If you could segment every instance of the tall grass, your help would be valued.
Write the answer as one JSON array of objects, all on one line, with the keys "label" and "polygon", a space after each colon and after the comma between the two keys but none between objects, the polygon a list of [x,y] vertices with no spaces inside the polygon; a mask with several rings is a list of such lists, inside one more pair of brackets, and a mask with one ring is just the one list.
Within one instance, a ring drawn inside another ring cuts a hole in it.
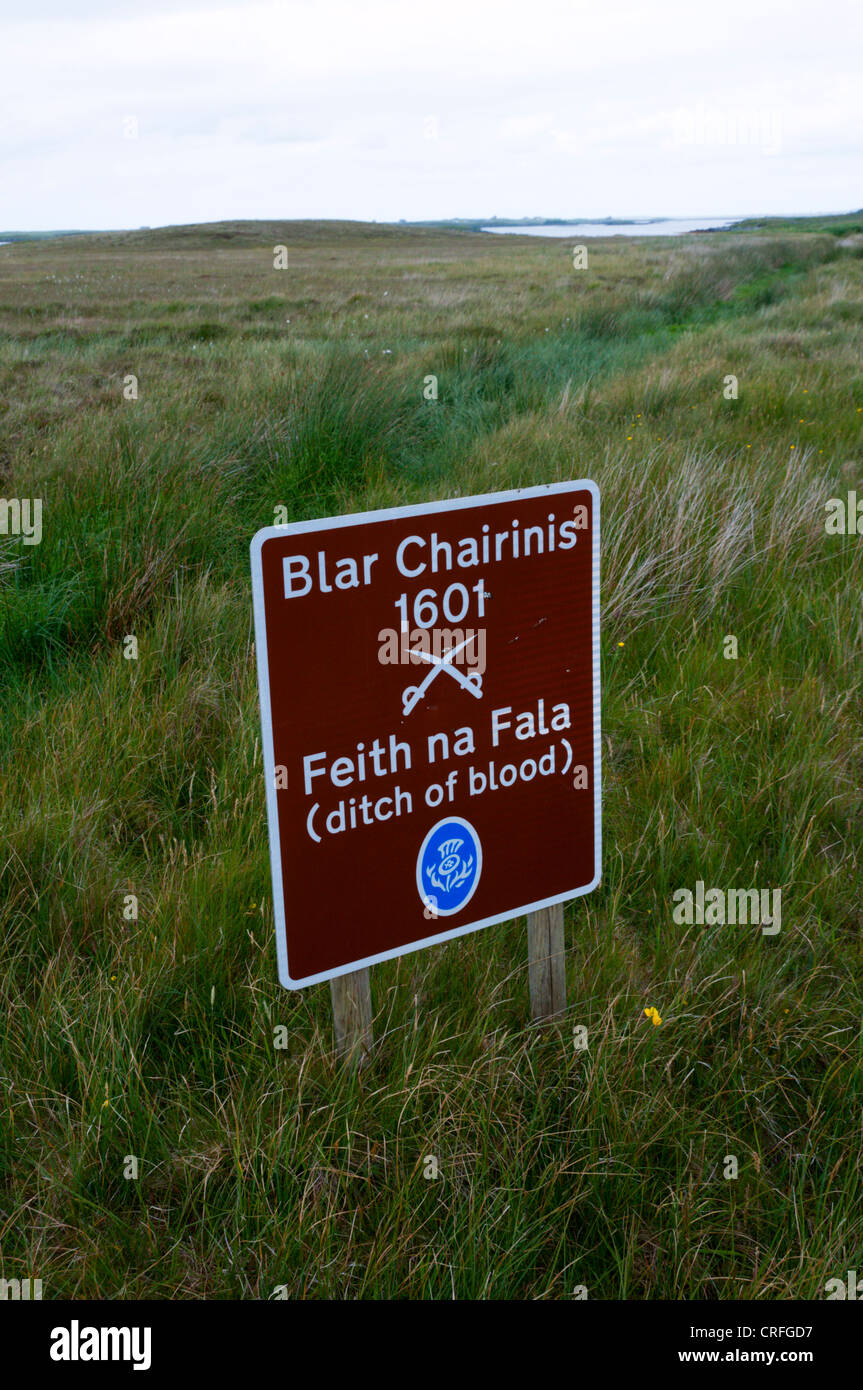
[{"label": "tall grass", "polygon": [[[824,534],[824,501],[861,484],[863,262],[828,230],[715,236],[672,245],[596,243],[588,272],[573,272],[560,245],[453,233],[306,226],[185,230],[4,248],[0,269],[0,461],[3,495],[44,498],[43,543],[0,542],[0,915],[0,1261],[3,1277],[42,1277],[46,1297],[271,1297],[278,1285],[302,1297],[565,1298],[583,1284],[592,1298],[809,1297],[860,1261],[860,540]],[[529,1027],[524,923],[514,922],[374,968],[375,1058],[358,1077],[336,1066],[326,987],[287,995],[276,983],[249,589],[247,540],[282,504],[297,518],[580,476],[595,477],[603,495],[604,881],[567,911],[569,1010],[557,1025]],[[671,894],[700,880],[723,887],[782,887],[783,931],[676,925]],[[273,272],[271,245],[291,245],[291,272]],[[127,373],[139,377],[139,400],[122,400]],[[438,401],[422,398],[427,374],[438,376]],[[138,637],[138,661],[122,656],[127,634]],[[739,377],[738,399],[723,396],[726,374]],[[573,1026],[588,1028],[588,1049],[574,1047]],[[723,657],[726,635],[738,637],[738,659]]]}]

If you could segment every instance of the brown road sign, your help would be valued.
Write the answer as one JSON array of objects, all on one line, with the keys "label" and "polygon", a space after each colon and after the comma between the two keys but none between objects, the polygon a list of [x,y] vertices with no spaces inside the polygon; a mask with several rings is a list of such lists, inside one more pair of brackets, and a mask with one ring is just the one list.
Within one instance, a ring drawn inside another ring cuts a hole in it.
[{"label": "brown road sign", "polygon": [[416,506],[295,523],[258,531],[251,546],[257,656],[279,973],[285,987],[299,988],[589,892],[600,875],[599,501],[597,485],[584,480]]}]

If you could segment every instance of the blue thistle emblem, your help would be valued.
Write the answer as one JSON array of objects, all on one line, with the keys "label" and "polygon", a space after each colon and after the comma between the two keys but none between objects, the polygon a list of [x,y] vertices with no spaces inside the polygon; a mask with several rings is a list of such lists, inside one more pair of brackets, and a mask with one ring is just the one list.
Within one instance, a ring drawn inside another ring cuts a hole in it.
[{"label": "blue thistle emblem", "polygon": [[464,907],[475,891],[481,873],[482,855],[478,834],[470,823],[460,817],[449,817],[435,824],[425,837],[417,859],[416,876],[420,898],[426,908],[426,915],[432,917],[452,915]]},{"label": "blue thistle emblem", "polygon": [[474,861],[472,855],[464,861],[459,852],[466,841],[453,837],[437,847],[440,863],[426,867],[425,872],[430,884],[448,894],[469,876],[472,870]]}]

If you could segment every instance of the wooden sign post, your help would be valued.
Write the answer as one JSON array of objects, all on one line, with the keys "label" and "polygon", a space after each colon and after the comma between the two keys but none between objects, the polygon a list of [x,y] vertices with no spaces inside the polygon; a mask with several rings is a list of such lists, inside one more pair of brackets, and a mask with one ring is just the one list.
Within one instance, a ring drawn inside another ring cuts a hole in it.
[{"label": "wooden sign post", "polygon": [[528,915],[528,945],[531,1018],[538,1021],[560,1015],[566,1009],[566,983],[563,905],[559,903]]},{"label": "wooden sign post", "polygon": [[330,983],[336,1047],[338,1053],[350,1067],[357,1069],[366,1063],[373,1047],[373,1032],[369,971],[368,968],[331,978]]},{"label": "wooden sign post", "polygon": [[372,1035],[369,966],[514,917],[528,916],[531,1017],[554,1017],[566,1006],[562,903],[594,889],[600,875],[599,497],[595,483],[581,479],[515,491],[265,528],[252,541],[253,596],[279,979],[290,990],[330,980],[337,1047],[355,1065],[370,1054]]}]

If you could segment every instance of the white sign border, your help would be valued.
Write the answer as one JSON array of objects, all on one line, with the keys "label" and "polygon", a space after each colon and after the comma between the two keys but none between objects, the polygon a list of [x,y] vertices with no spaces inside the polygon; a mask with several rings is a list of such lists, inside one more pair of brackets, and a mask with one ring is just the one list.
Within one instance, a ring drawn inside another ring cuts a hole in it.
[{"label": "white sign border", "polygon": [[[250,544],[256,655],[267,807],[268,831],[279,981],[285,988],[296,990],[369,967],[559,903],[566,902],[595,890],[601,879],[601,696],[600,673],[600,494],[594,480],[580,479],[474,496],[456,498],[264,527],[255,534]],[[427,937],[314,975],[294,979],[289,973],[274,751],[261,552],[268,539],[360,524],[442,513],[463,508],[510,503],[532,498],[586,490],[593,497],[591,598],[594,729],[594,879],[583,887],[529,903]]]}]

